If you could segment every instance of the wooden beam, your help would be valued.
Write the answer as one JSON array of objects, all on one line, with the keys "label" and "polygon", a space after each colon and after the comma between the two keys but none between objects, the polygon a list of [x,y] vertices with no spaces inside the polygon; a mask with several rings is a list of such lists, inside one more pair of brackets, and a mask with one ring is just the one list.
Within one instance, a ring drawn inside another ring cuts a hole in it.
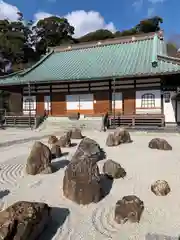
[{"label": "wooden beam", "polygon": [[52,84],[50,84],[50,113],[52,116]]}]

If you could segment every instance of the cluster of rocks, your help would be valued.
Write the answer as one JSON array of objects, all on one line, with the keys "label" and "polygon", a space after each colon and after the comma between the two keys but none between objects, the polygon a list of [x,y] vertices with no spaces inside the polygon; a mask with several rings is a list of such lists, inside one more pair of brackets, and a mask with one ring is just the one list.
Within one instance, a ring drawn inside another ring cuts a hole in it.
[{"label": "cluster of rocks", "polygon": [[[114,218],[115,220],[118,224],[125,223],[126,221],[135,222],[139,222],[143,211],[144,209],[144,203],[137,196],[133,195],[128,195],[130,196],[124,196],[121,200],[117,201],[115,208]],[[109,147],[117,146],[123,143],[131,143],[132,141],[129,133],[127,129],[121,128],[117,128],[115,132],[109,134],[106,140],[106,145]],[[126,174],[125,170],[117,163],[111,160],[109,160],[104,164],[103,169],[104,174],[111,178],[121,177],[123,178]],[[151,191],[157,196],[165,196],[170,193],[171,190],[169,184],[164,180],[156,180],[151,186]],[[153,138],[149,143],[148,147],[152,149],[165,150],[172,150],[172,146],[164,139],[158,138]]]},{"label": "cluster of rocks", "polygon": [[[112,147],[117,146],[123,143],[132,143],[131,137],[130,134],[127,129],[123,128],[117,128],[114,133],[109,133],[107,138],[106,140],[106,144],[108,147]],[[148,147],[152,149],[165,150],[172,150],[172,146],[164,139],[158,138],[153,138],[149,143]]]},{"label": "cluster of rocks", "polygon": [[55,145],[58,145],[60,147],[71,147],[71,132],[69,131],[65,132],[59,139],[55,136],[50,136],[48,142],[48,143],[51,147]]},{"label": "cluster of rocks", "polygon": [[82,139],[83,137],[81,133],[81,130],[77,128],[74,128],[70,130],[65,132],[64,133],[59,139],[55,136],[50,136],[48,142],[48,144],[52,146],[53,144],[54,146],[54,144],[59,146],[63,148],[64,147],[71,147],[72,143],[71,145],[71,139]]},{"label": "cluster of rocks", "polygon": [[[136,223],[134,222],[139,223],[140,219],[144,209],[144,202],[134,195],[127,195],[129,196],[125,196],[120,200],[116,202],[114,217],[115,221],[119,224],[123,224],[128,221],[131,222]],[[165,196],[170,193],[171,190],[168,183],[164,180],[156,180],[151,186],[151,191],[157,196]]]},{"label": "cluster of rocks", "polygon": [[48,140],[48,145],[49,143],[50,148],[41,142],[38,141],[34,143],[33,147],[27,160],[26,169],[27,174],[34,175],[41,173],[46,173],[44,174],[52,173],[52,168],[51,163],[52,159],[58,158],[62,156],[62,153],[61,148],[66,147],[70,147],[71,145],[71,139],[82,139],[83,137],[80,129],[75,128],[71,130],[64,133],[59,139],[55,136],[50,136]]},{"label": "cluster of rocks", "polygon": [[[0,239],[7,240],[23,239],[26,240],[34,240],[38,238],[45,228],[49,221],[51,216],[51,208],[47,204],[39,202],[33,202],[21,201],[17,202],[6,209],[0,212]],[[41,142],[38,141],[34,143],[26,163],[26,173],[32,175],[43,173],[47,174],[52,172],[52,167],[51,163],[52,159],[63,156],[62,155],[61,147],[71,147],[71,139],[82,139],[83,137],[80,130],[76,128],[63,134],[59,139],[55,136],[50,136],[48,140],[48,144],[50,145],[50,148]]]},{"label": "cluster of rocks", "polygon": [[[103,174],[100,174],[99,168],[97,162],[106,158],[106,154],[96,141],[87,137],[83,137],[80,129],[75,128],[63,134],[59,139],[55,136],[50,136],[48,142],[51,148],[40,142],[35,142],[27,160],[26,171],[28,174],[35,175],[41,173],[52,173],[52,168],[51,163],[52,159],[62,156],[61,148],[71,146],[71,139],[82,139],[77,148],[70,162],[65,170],[63,181],[63,192],[65,197],[79,204],[87,204],[100,201],[105,195],[102,182],[102,177],[104,177],[111,180],[126,177],[126,170],[118,163],[110,159],[105,162],[102,169]],[[46,203],[20,201],[16,203],[4,210],[0,212],[0,238],[5,240],[24,239],[33,240],[37,239],[48,223],[50,217],[51,209]],[[114,212],[114,219],[118,224],[122,224],[128,221],[140,223],[139,222],[144,209],[144,203],[140,198],[134,195],[128,195],[117,201]],[[116,146],[123,143],[131,143],[132,141],[129,133],[126,129],[118,128],[113,134],[109,134],[105,144],[108,146]],[[151,185],[151,191],[157,196],[165,196],[170,193],[171,190],[169,184],[164,180],[158,180]],[[165,139],[156,138],[149,141],[149,148],[167,150],[172,150],[172,148]]]}]

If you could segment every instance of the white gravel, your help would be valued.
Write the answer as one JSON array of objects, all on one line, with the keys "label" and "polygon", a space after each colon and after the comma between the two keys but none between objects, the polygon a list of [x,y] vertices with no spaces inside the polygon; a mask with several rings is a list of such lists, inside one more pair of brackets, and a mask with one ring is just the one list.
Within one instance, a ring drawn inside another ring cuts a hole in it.
[{"label": "white gravel", "polygon": [[[111,239],[116,240],[144,240],[147,233],[155,233],[177,237],[180,233],[180,138],[179,134],[147,133],[131,133],[133,143],[121,145],[113,148],[107,148],[105,144],[107,133],[95,131],[85,131],[83,134],[96,140],[105,151],[107,155],[107,159],[112,159],[118,162],[125,168],[127,175],[124,179],[119,179],[114,181],[109,195],[99,203],[86,206],[79,206],[66,199],[63,195],[62,188],[62,182],[64,174],[64,168],[59,169],[58,171],[50,175],[27,176],[24,172],[24,168],[28,154],[34,141],[23,144],[18,144],[8,147],[0,148],[0,189],[3,190],[9,189],[10,194],[1,197],[1,207],[4,208],[15,202],[20,200],[37,201],[42,201],[46,202],[53,207],[53,220],[46,232],[40,240],[59,240],[63,239],[68,240],[107,240]],[[116,201],[120,199],[125,195],[133,195],[137,195],[140,199],[144,201],[145,209],[139,224],[133,224],[127,223],[120,226],[114,222],[114,208]],[[156,197],[150,190],[151,183],[159,179],[167,180],[171,188],[171,193],[165,197]],[[155,137],[161,137],[166,139],[173,147],[173,151],[165,151],[153,150],[148,148],[148,142]],[[77,147],[69,149],[63,149],[63,152],[70,152],[70,154],[56,160],[57,161],[69,159]],[[11,136],[5,137],[5,130],[0,138],[0,143]],[[105,160],[98,163],[101,171]],[[27,130],[23,130],[21,137],[27,136]],[[42,141],[47,143],[47,138]],[[64,208],[61,211],[57,208]],[[72,141],[77,143],[80,141]]]}]

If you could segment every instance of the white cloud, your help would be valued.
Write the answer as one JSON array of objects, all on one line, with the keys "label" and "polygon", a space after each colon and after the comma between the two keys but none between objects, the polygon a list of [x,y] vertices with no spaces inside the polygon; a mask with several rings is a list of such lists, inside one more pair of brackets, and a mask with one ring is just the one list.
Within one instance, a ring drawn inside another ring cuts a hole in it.
[{"label": "white cloud", "polygon": [[148,17],[152,17],[155,12],[155,10],[152,6],[151,8],[148,8]]},{"label": "white cloud", "polygon": [[18,14],[17,14],[19,11],[19,9],[15,6],[7,3],[1,0],[0,3],[0,19],[5,19],[14,20],[14,21],[18,19]]},{"label": "white cloud", "polygon": [[92,11],[86,12],[83,10],[78,10],[80,11],[75,11],[68,14],[65,17],[68,19],[69,23],[75,27],[75,36],[78,37],[94,31],[100,29],[107,29],[113,32],[117,29],[115,27],[113,23],[113,22],[106,23],[104,19],[100,14],[99,12]]},{"label": "white cloud", "polygon": [[136,0],[132,5],[136,10],[140,10],[141,9],[143,4],[143,0]]},{"label": "white cloud", "polygon": [[[83,36],[84,35],[90,32],[95,31],[99,29],[107,29],[113,32],[117,30],[116,29],[113,23],[113,22],[106,23],[104,19],[100,14],[100,13],[95,11],[91,11],[87,12],[83,10],[78,10],[80,11],[74,11],[64,16],[66,18],[67,18],[70,24],[75,27],[75,32],[74,36],[77,37]],[[52,14],[45,12],[39,12],[34,15],[35,19],[35,21],[51,16],[52,16]]]},{"label": "white cloud", "polygon": [[142,9],[143,5],[147,5],[147,4],[151,6],[147,8],[147,13],[148,17],[152,17],[153,14],[155,14],[156,6],[158,4],[162,4],[167,0],[135,0],[132,5],[135,9],[136,10],[138,11]]},{"label": "white cloud", "polygon": [[[114,26],[113,22],[106,23],[104,18],[102,17],[100,13],[95,11],[91,11],[87,12],[83,10],[77,10],[79,11],[74,11],[64,16],[66,18],[67,18],[70,24],[75,27],[75,32],[74,37],[79,37],[84,35],[90,32],[95,31],[99,29],[107,29],[113,32],[116,31],[115,24]],[[10,4],[9,4],[2,0],[0,0],[0,19],[18,20],[18,15],[17,13],[21,11],[15,6]],[[48,17],[53,15],[50,13],[41,11],[34,14],[34,20],[37,21],[44,18]],[[53,2],[56,0],[47,0]]]},{"label": "white cloud", "polygon": [[38,13],[34,14],[35,21],[37,21],[41,19],[47,18],[51,16],[52,16],[52,14],[45,12],[36,12]]}]

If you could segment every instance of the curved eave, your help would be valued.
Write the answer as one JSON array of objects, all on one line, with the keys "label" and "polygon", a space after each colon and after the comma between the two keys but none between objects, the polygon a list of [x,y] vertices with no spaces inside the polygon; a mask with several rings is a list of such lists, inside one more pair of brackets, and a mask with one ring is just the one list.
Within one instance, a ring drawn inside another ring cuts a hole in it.
[{"label": "curved eave", "polygon": [[36,63],[31,67],[27,69],[20,72],[19,75],[19,76],[23,76],[27,74],[43,63],[46,59],[50,57],[54,52],[53,50],[44,56]]},{"label": "curved eave", "polygon": [[[86,79],[82,78],[78,79],[72,79],[71,81],[80,82],[98,81],[99,80],[103,81],[111,79],[112,81],[115,77],[115,79],[120,79],[135,78],[139,78],[146,77],[144,78],[151,77],[155,77],[166,76],[174,74],[180,74],[180,70],[176,71],[170,72],[153,73],[140,73],[132,75],[125,75],[117,76],[119,75],[113,76],[108,76],[100,78],[97,77],[93,78]],[[28,83],[23,81],[11,82],[1,82],[0,80],[0,86],[15,86],[26,85],[30,83],[31,84],[40,84],[57,83],[65,83],[70,82],[70,80],[68,78],[67,80],[63,79],[64,80],[59,79],[53,80],[48,79],[40,82],[38,81],[29,81]]]},{"label": "curved eave", "polygon": [[20,74],[23,70],[22,70],[12,73],[2,76],[0,76],[0,80],[3,79],[5,79],[13,77]]}]

